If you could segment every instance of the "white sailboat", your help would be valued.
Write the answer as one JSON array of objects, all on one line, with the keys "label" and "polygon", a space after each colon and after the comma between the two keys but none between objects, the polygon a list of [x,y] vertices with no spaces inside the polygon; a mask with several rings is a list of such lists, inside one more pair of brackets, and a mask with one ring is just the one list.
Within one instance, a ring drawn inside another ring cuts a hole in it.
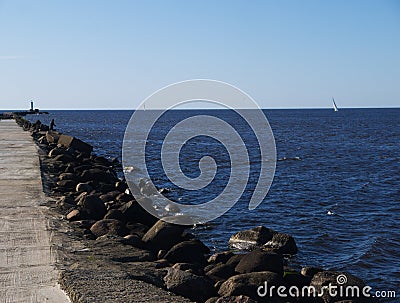
[{"label": "white sailboat", "polygon": [[335,102],[334,98],[332,98],[333,102],[333,107],[335,112],[339,111],[338,110],[338,108]]}]

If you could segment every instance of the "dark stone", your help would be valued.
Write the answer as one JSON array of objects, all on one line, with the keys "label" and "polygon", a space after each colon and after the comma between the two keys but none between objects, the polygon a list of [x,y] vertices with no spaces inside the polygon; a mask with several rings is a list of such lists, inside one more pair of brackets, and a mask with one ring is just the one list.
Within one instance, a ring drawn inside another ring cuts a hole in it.
[{"label": "dark stone", "polygon": [[[234,266],[221,263],[217,264],[213,267],[213,268],[206,272],[206,275],[210,277],[212,280],[216,280],[227,279],[235,274],[235,268]],[[219,279],[214,279],[215,277]]]},{"label": "dark stone", "polygon": [[111,184],[114,183],[117,178],[110,172],[109,171],[105,171],[101,169],[97,168],[89,168],[91,169],[84,170],[81,175],[81,180],[84,182],[90,181],[94,181],[98,183],[101,182],[107,183]]},{"label": "dark stone", "polygon": [[64,188],[65,189],[74,189],[77,183],[75,180],[62,180],[55,183],[60,187]]},{"label": "dark stone", "polygon": [[284,279],[286,285],[292,286],[296,286],[300,289],[305,286],[310,285],[311,280],[312,278],[308,276],[305,276],[299,273],[289,272],[285,272]]},{"label": "dark stone", "polygon": [[229,245],[235,248],[245,250],[250,250],[254,248],[262,245],[271,240],[275,232],[272,230],[263,226],[259,226],[248,230],[240,231],[232,236],[229,240]]},{"label": "dark stone", "polygon": [[120,193],[116,198],[117,201],[122,202],[127,202],[132,200],[133,198],[133,196],[125,193]]},{"label": "dark stone", "polygon": [[212,282],[205,277],[195,275],[189,272],[173,268],[169,268],[167,274],[164,278],[165,284],[167,289],[175,293],[183,296],[195,301],[203,302],[209,298],[215,295],[215,291]]},{"label": "dark stone", "polygon": [[74,162],[72,161],[76,160],[70,155],[65,153],[66,154],[61,154],[56,156],[55,158],[54,156],[54,161],[60,161],[64,163]]},{"label": "dark stone", "polygon": [[[180,238],[185,228],[184,226],[168,223],[164,221],[160,220],[152,226],[146,233],[141,240],[154,250],[158,252],[158,251],[162,249],[169,250],[173,246],[180,241]],[[180,261],[176,261],[175,263]]]},{"label": "dark stone", "polygon": [[226,263],[227,265],[231,265],[236,267],[244,256],[246,255],[244,254],[234,254]]},{"label": "dark stone", "polygon": [[76,180],[77,178],[77,176],[73,173],[63,173],[59,175],[58,179],[61,180]]},{"label": "dark stone", "polygon": [[138,235],[141,239],[144,235],[149,229],[149,227],[141,223],[128,222],[126,225],[127,229],[129,230],[129,234],[134,235]]},{"label": "dark stone", "polygon": [[65,135],[61,135],[58,140],[58,144],[59,144],[67,148],[71,147],[84,153],[89,154],[92,152],[93,148],[92,146],[76,138],[69,136]]},{"label": "dark stone", "polygon": [[112,209],[108,211],[104,217],[104,219],[115,219],[121,221],[123,221],[124,217],[121,211],[117,209]]},{"label": "dark stone", "polygon": [[124,239],[120,241],[123,242],[121,243],[128,245],[139,248],[144,248],[145,245],[144,244],[139,236],[135,235],[129,235],[131,234],[124,236]]},{"label": "dark stone", "polygon": [[78,206],[81,206],[89,216],[91,218],[98,220],[102,219],[106,213],[106,209],[104,204],[102,200],[95,195],[87,195],[83,197],[82,197],[78,203]]},{"label": "dark stone", "polygon": [[76,191],[79,192],[88,192],[88,193],[92,191],[93,190],[90,184],[90,182],[85,182],[87,183],[78,183],[76,187]]},{"label": "dark stone", "polygon": [[260,300],[260,295],[259,297],[257,293],[257,289],[265,283],[269,286],[279,286],[283,285],[283,282],[281,276],[275,273],[267,271],[262,272],[256,272],[236,275],[231,277],[221,285],[218,294],[223,297],[226,296],[234,296],[245,295],[257,301]]},{"label": "dark stone", "polygon": [[108,234],[121,236],[125,236],[127,232],[127,230],[124,225],[120,221],[113,219],[105,219],[98,221],[95,224],[94,223],[90,229],[93,234],[97,237],[100,237]]},{"label": "dark stone", "polygon": [[263,245],[263,248],[271,248],[275,251],[282,254],[295,255],[298,251],[297,246],[293,237],[287,234],[279,233],[275,233],[272,238],[272,239],[267,242]]},{"label": "dark stone", "polygon": [[274,272],[280,275],[283,275],[283,258],[281,255],[273,253],[265,252],[259,250],[255,250],[247,254],[243,257],[235,268],[235,271],[242,274],[246,273],[267,271]]},{"label": "dark stone", "polygon": [[225,251],[223,252],[217,253],[209,257],[208,262],[209,263],[216,263],[214,264],[221,263],[225,263],[234,255],[233,252],[229,251]]},{"label": "dark stone", "polygon": [[127,183],[122,181],[117,181],[115,184],[115,189],[121,192],[121,193],[125,192],[125,191],[128,187]]},{"label": "dark stone", "polygon": [[324,270],[321,268],[315,267],[311,267],[307,266],[301,269],[301,274],[305,276],[313,277],[316,273],[322,272]]},{"label": "dark stone", "polygon": [[[203,269],[199,265],[190,263],[177,263],[172,266],[172,268],[173,268],[185,271],[187,271],[196,275],[202,276],[204,273]],[[166,260],[165,258],[164,260]]]},{"label": "dark stone", "polygon": [[207,262],[205,256],[205,254],[209,253],[209,249],[199,240],[192,240],[188,241],[185,241],[177,244],[172,247],[163,258],[167,259],[170,263],[191,263],[205,265]]},{"label": "dark stone", "polygon": [[116,198],[120,193],[119,191],[111,191],[113,192],[109,192],[100,196],[99,198],[105,203],[105,202],[109,202],[115,200]]},{"label": "dark stone", "polygon": [[254,300],[247,296],[241,295],[239,296],[230,296],[218,298],[217,299],[215,302],[216,303],[256,303],[258,302]]},{"label": "dark stone", "polygon": [[[344,289],[351,287],[357,287],[359,291],[360,296],[357,298],[356,296],[352,296],[351,297],[352,292],[348,293],[350,296],[346,297],[346,293],[344,290],[343,295],[345,296],[340,296],[340,292],[338,291],[338,295],[334,297],[330,297],[329,291],[324,291],[322,297],[325,303],[333,303],[338,301],[349,300],[353,300],[356,302],[375,302],[373,298],[363,297],[362,290],[365,286],[365,283],[360,279],[350,274],[342,272],[328,271],[322,271],[314,275],[311,281],[310,286],[315,287],[316,292],[321,293],[322,287],[330,285],[340,287],[340,286]],[[338,282],[343,281],[344,283],[339,284]]]},{"label": "dark stone", "polygon": [[[122,212],[124,214],[125,218],[128,222],[135,222],[144,224],[148,226],[153,226],[158,220],[159,219],[155,217],[150,214],[144,209],[141,206],[137,201],[133,200],[126,203],[122,206],[119,208]],[[174,245],[175,243],[171,244]]]}]

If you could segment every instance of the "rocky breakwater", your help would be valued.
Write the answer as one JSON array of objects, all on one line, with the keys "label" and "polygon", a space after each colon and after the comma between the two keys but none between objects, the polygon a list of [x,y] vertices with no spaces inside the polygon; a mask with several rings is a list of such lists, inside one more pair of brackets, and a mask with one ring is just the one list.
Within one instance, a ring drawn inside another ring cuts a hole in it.
[{"label": "rocky breakwater", "polygon": [[[44,154],[41,158],[44,185],[50,195],[57,198],[54,206],[62,215],[73,231],[67,240],[82,243],[81,248],[67,254],[64,261],[70,265],[64,267],[61,283],[74,302],[204,302],[212,303],[247,302],[326,302],[376,302],[371,298],[363,295],[362,290],[365,285],[363,281],[349,274],[310,267],[294,270],[287,266],[291,256],[298,252],[294,237],[261,226],[234,234],[229,241],[229,250],[210,255],[210,250],[185,227],[159,220],[143,210],[130,191],[124,179],[117,178],[116,170],[121,169],[120,162],[93,154],[91,146],[75,138],[52,131],[38,121],[33,124],[18,116],[17,121],[24,129],[29,130]],[[348,291],[339,293],[339,285],[344,289],[349,286],[359,288],[360,293],[358,297]],[[338,288],[337,294],[333,295],[326,289],[330,286]],[[143,194],[140,199],[152,198]],[[134,190],[142,192],[139,185]],[[338,279],[343,276],[346,281]],[[155,298],[149,301],[148,296]]]}]

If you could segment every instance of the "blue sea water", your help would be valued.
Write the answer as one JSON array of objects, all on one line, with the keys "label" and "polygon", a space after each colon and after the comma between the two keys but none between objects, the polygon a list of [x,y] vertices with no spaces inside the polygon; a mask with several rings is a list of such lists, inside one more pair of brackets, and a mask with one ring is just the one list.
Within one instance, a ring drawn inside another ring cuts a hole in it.
[{"label": "blue sea water", "polygon": [[[226,214],[206,225],[197,227],[193,232],[216,251],[226,249],[229,237],[237,231],[262,225],[294,236],[300,251],[291,261],[291,266],[314,265],[330,269],[345,270],[364,279],[376,290],[398,290],[400,278],[400,144],[400,109],[343,109],[338,112],[326,109],[311,110],[264,110],[275,136],[278,160],[274,180],[266,199],[256,210],[250,211],[247,206],[257,178],[251,178],[244,194],[237,204]],[[58,130],[76,136],[93,145],[97,154],[121,158],[121,150],[124,132],[132,112],[113,110],[109,111],[51,111],[49,115],[29,116],[31,120],[39,119],[47,124],[54,117]],[[195,177],[199,174],[198,161],[202,154],[213,155],[218,165],[218,173],[212,186],[203,191],[190,192],[174,187],[163,173],[156,147],[149,155],[149,168],[158,186],[171,188],[170,198],[201,203],[213,198],[226,184],[230,169],[226,151],[218,141],[207,138],[199,138],[182,147],[181,170],[189,176]],[[230,110],[171,111],[156,125],[151,139],[155,146],[160,145],[167,131],[184,118],[200,114],[213,115],[231,123],[245,141],[249,152],[252,175],[256,172],[260,164],[256,138],[249,128]]]}]

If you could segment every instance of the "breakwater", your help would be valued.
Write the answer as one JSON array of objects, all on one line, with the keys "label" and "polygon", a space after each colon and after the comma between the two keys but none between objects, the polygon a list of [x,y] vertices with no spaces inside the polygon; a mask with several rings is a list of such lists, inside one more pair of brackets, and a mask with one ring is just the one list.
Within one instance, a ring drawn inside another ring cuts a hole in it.
[{"label": "breakwater", "polygon": [[[262,297],[256,291],[265,281],[274,286],[298,287],[311,286],[318,292],[327,284],[338,285],[337,277],[344,274],[348,280],[345,285],[356,285],[361,288],[365,283],[350,274],[327,271],[317,268],[304,268],[301,272],[294,271],[286,263],[297,250],[293,237],[263,227],[259,227],[233,235],[230,241],[231,247],[252,250],[245,253],[228,251],[209,256],[209,249],[181,226],[167,224],[154,218],[142,210],[129,191],[125,182],[117,177],[115,170],[120,165],[117,161],[113,161],[94,155],[87,144],[75,138],[49,131],[47,126],[40,123],[30,123],[22,118],[16,118],[20,125],[29,130],[44,153],[42,160],[45,184],[49,193],[57,198],[57,208],[74,229],[74,234],[84,239],[87,250],[80,250],[75,254],[90,260],[91,266],[78,261],[74,268],[66,270],[63,277],[66,288],[73,284],[75,288],[69,290],[77,298],[83,298],[89,294],[76,293],[77,281],[86,282],[78,276],[84,273],[86,278],[95,280],[99,277],[93,274],[99,267],[104,269],[102,274],[110,268],[118,268],[119,278],[125,277],[124,272],[129,278],[123,278],[124,283],[131,280],[149,283],[163,290],[169,290],[195,301],[222,302],[252,302],[251,300],[270,302],[339,302],[347,296],[335,297],[327,295],[318,298],[311,294],[288,299],[280,298],[277,293],[272,296]],[[370,298],[350,298],[355,302],[373,302]],[[178,296],[171,302],[178,302]],[[150,199],[144,195],[142,199]]]}]

